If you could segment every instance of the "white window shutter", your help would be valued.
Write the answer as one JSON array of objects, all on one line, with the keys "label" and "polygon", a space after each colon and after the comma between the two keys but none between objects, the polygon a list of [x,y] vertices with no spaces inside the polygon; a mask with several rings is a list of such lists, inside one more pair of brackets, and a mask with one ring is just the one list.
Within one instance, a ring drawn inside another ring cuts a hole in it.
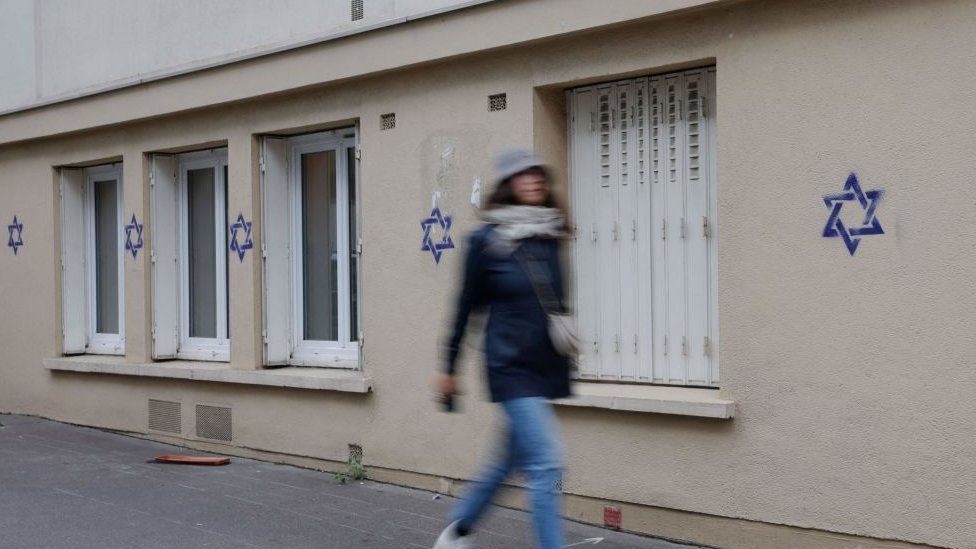
[{"label": "white window shutter", "polygon": [[705,93],[703,104],[706,108],[703,114],[707,136],[704,142],[706,147],[705,162],[710,193],[709,200],[709,220],[708,233],[709,261],[709,339],[707,344],[709,367],[709,384],[714,386],[719,384],[718,341],[719,337],[717,283],[717,248],[718,234],[717,211],[717,134],[716,123],[717,103],[716,68],[712,67],[707,70]]},{"label": "white window shutter", "polygon": [[662,383],[667,381],[669,355],[672,345],[668,338],[667,321],[668,304],[666,279],[667,275],[665,251],[668,239],[665,193],[667,188],[667,141],[665,119],[665,89],[663,77],[653,77],[648,80],[649,124],[650,141],[648,149],[650,175],[650,246],[652,318],[651,335],[653,340],[651,373],[652,381]]},{"label": "white window shutter", "polygon": [[289,261],[290,229],[291,225],[289,208],[287,142],[283,139],[265,137],[262,141],[261,160],[262,219],[261,228],[263,264],[263,327],[264,361],[266,365],[287,364],[291,356],[290,311],[290,276]]},{"label": "white window shutter", "polygon": [[653,100],[652,86],[647,79],[641,79],[637,84],[635,109],[636,155],[638,160],[635,196],[634,252],[637,262],[634,300],[638,308],[637,316],[636,381],[652,382],[655,345],[653,307],[655,303],[652,252],[655,241],[659,241],[652,217],[652,196],[654,185],[652,178],[653,158],[651,151],[653,144],[653,129],[651,123]]},{"label": "white window shutter", "polygon": [[702,106],[706,86],[705,69],[685,72],[683,96],[685,113],[683,118],[685,134],[684,145],[684,174],[686,189],[685,213],[688,225],[686,238],[687,330],[687,383],[701,385],[710,383],[706,343],[709,333],[709,251],[707,230],[709,215],[709,191],[706,149],[707,135]]},{"label": "white window shutter", "polygon": [[665,179],[664,183],[665,219],[668,234],[665,243],[666,284],[665,295],[667,302],[667,327],[668,353],[667,360],[668,366],[667,379],[669,383],[685,384],[687,380],[687,359],[689,342],[686,331],[686,305],[687,299],[685,255],[688,224],[684,214],[685,188],[683,175],[685,166],[684,147],[684,123],[683,80],[679,74],[667,75],[664,80],[665,102],[664,124],[665,148]]},{"label": "white window shutter", "polygon": [[571,118],[571,170],[574,216],[578,221],[575,250],[580,335],[585,343],[580,362],[580,378],[666,383],[684,385],[717,385],[717,337],[715,185],[715,67],[581,87],[568,92]]},{"label": "white window shutter", "polygon": [[639,163],[637,149],[639,137],[636,117],[637,97],[641,84],[639,80],[617,82],[616,89],[617,118],[616,131],[617,139],[616,178],[619,183],[616,187],[616,200],[615,231],[613,245],[617,248],[618,262],[616,292],[619,318],[615,340],[615,347],[618,357],[616,370],[608,373],[610,378],[619,380],[636,381],[640,348],[638,328],[639,319],[640,289],[637,274],[638,262],[637,245],[638,221],[637,210]]},{"label": "white window shutter", "polygon": [[151,246],[153,317],[153,359],[175,358],[179,347],[178,240],[178,195],[177,161],[175,156],[156,154],[152,158],[151,187],[150,191],[151,209]]},{"label": "white window shutter", "polygon": [[87,342],[87,307],[85,259],[86,255],[85,188],[85,175],[83,169],[61,168],[60,173],[61,220],[62,241],[61,239],[63,353],[68,354],[79,354],[86,352]]},{"label": "white window shutter", "polygon": [[[596,265],[605,278],[608,269],[615,274],[619,271],[619,259],[617,205],[619,189],[622,183],[619,178],[620,136],[619,131],[620,119],[615,88],[614,84],[597,85],[597,99],[600,111],[598,131],[600,138],[600,160],[601,182],[594,195],[596,238]],[[599,377],[612,379],[619,375],[620,342],[619,338],[620,298],[619,284],[603,284],[599,286],[598,299],[598,327]]]},{"label": "white window shutter", "polygon": [[571,149],[573,156],[571,163],[571,180],[578,183],[571,187],[575,224],[574,269],[576,276],[575,293],[577,317],[579,326],[581,345],[578,367],[579,376],[584,379],[597,378],[599,373],[598,318],[593,312],[597,305],[599,270],[595,259],[596,241],[595,212],[592,205],[600,179],[600,157],[599,108],[597,92],[593,87],[571,92]]}]

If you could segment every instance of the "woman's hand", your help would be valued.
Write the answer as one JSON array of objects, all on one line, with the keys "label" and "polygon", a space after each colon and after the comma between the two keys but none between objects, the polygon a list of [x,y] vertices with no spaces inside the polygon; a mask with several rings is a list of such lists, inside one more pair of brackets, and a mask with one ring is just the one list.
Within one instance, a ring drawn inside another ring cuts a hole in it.
[{"label": "woman's hand", "polygon": [[448,396],[452,396],[458,394],[458,387],[456,378],[453,374],[441,373],[438,376],[435,382],[437,391],[441,397]]}]

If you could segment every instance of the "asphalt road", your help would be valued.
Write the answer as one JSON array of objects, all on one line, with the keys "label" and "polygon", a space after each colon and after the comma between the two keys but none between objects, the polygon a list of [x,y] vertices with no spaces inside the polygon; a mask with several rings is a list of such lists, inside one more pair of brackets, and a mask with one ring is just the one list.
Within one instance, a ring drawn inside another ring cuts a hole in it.
[{"label": "asphalt road", "polygon": [[[446,496],[435,499],[432,493],[373,482],[340,484],[327,473],[238,458],[222,468],[146,463],[147,458],[164,453],[189,453],[186,449],[108,432],[24,416],[0,415],[0,518],[0,549],[264,548],[430,548],[455,500]],[[497,507],[472,539],[476,548],[533,548],[528,514]],[[606,549],[688,549],[685,545],[601,529],[566,521],[567,542],[571,547]]]}]

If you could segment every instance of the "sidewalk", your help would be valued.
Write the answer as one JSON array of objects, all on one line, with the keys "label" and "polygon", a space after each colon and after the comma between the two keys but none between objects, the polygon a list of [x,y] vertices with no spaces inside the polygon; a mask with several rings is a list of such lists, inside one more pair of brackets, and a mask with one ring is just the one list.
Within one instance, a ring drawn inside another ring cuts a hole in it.
[{"label": "sidewalk", "polygon": [[[431,493],[371,482],[339,485],[329,474],[240,458],[223,467],[200,467],[146,463],[147,459],[158,454],[189,451],[169,445],[32,417],[0,415],[0,518],[0,544],[4,549],[261,548],[430,548],[454,499],[445,496],[435,500]],[[475,548],[532,548],[531,527],[527,513],[496,508],[473,539]],[[684,549],[688,546],[566,522],[568,546],[585,548],[595,544],[600,549]]]}]

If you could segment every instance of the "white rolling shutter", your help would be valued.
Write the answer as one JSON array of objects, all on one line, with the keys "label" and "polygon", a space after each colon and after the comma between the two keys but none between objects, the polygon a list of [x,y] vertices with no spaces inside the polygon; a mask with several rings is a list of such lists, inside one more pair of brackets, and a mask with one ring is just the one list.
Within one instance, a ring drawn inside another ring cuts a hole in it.
[{"label": "white rolling shutter", "polygon": [[60,173],[62,308],[63,354],[79,354],[86,352],[87,342],[87,292],[85,260],[86,256],[85,187],[86,187],[84,169],[61,168]]},{"label": "white rolling shutter", "polygon": [[152,334],[154,359],[175,358],[179,347],[179,309],[178,246],[179,240],[177,159],[172,155],[154,154],[152,158],[152,166],[150,176],[151,224],[151,244],[153,323]]},{"label": "white rolling shutter", "polygon": [[289,254],[291,218],[289,208],[287,161],[287,142],[283,139],[265,137],[262,141],[260,165],[261,169],[262,212],[261,228],[263,269],[263,327],[264,361],[266,365],[276,365],[287,364],[291,356],[290,313],[290,283]]},{"label": "white rolling shutter", "polygon": [[577,279],[577,304],[584,347],[580,358],[580,378],[652,382],[686,385],[716,385],[719,377],[714,354],[717,325],[715,306],[714,157],[715,130],[714,113],[715,68],[708,68],[584,87],[570,91],[571,131],[571,171],[574,211],[578,224],[575,252]]}]

